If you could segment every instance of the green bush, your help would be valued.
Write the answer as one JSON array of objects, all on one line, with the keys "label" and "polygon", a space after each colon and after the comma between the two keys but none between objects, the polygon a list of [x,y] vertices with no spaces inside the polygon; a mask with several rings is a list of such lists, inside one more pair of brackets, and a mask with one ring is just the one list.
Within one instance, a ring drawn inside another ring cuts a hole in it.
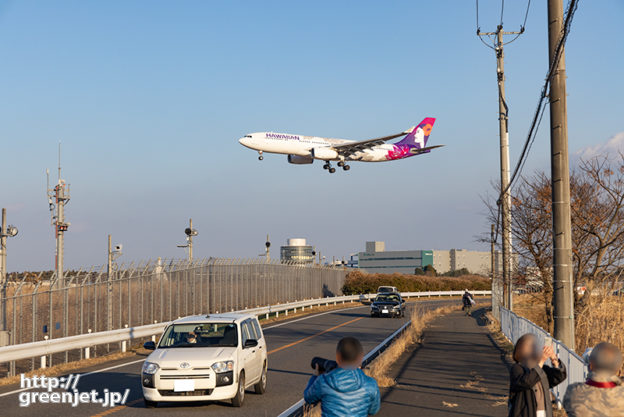
[{"label": "green bush", "polygon": [[440,277],[409,275],[401,274],[397,273],[393,274],[370,274],[360,271],[353,271],[348,273],[342,289],[344,295],[376,293],[378,286],[395,286],[399,291],[404,292],[441,291],[457,291],[466,289],[475,290],[491,290],[491,285],[490,279],[481,276],[469,275],[458,277]]}]

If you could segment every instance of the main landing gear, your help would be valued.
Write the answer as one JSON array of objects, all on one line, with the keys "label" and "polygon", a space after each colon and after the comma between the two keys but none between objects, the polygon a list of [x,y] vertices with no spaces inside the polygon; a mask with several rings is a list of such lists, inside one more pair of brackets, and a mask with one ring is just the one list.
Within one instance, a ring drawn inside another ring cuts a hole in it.
[{"label": "main landing gear", "polygon": [[[332,167],[330,162],[328,161],[327,160],[323,166],[323,169],[328,170],[330,174],[331,173],[335,173],[336,171],[337,170],[333,167]],[[344,161],[339,161],[337,164],[338,166],[343,168],[344,171],[348,171],[350,168],[350,166],[345,164]]]},{"label": "main landing gear", "polygon": [[259,155],[258,159],[261,161],[263,160],[263,153],[262,151],[258,151]]}]

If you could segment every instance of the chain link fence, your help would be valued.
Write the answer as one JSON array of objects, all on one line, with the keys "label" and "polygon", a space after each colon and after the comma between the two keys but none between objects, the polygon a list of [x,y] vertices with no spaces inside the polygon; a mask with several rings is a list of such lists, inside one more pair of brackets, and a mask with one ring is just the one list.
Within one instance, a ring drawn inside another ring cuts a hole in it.
[{"label": "chain link fence", "polygon": [[[47,281],[40,277],[7,282],[6,296],[0,300],[6,313],[10,345],[166,321],[189,315],[223,312],[329,296],[340,295],[346,274],[345,269],[313,265],[290,264],[256,259],[232,259],[210,258],[192,262],[175,260],[146,262],[142,264],[116,267],[109,277],[104,267],[66,275],[61,286],[55,274]],[[14,375],[38,367],[33,360],[12,363],[5,369],[0,369],[0,374]],[[51,355],[49,365],[81,359],[84,352],[78,351]],[[118,350],[118,346],[104,346],[93,351],[95,355]]]}]

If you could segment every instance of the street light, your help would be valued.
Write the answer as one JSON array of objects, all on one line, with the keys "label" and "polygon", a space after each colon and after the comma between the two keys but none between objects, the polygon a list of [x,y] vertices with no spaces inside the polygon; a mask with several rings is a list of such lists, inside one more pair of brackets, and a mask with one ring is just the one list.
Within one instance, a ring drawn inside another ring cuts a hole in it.
[{"label": "street light", "polygon": [[177,247],[182,248],[188,248],[188,263],[192,262],[193,258],[193,237],[198,235],[198,230],[194,229],[192,223],[192,219],[189,219],[189,227],[185,228],[184,232],[186,236],[187,245],[177,245]]}]

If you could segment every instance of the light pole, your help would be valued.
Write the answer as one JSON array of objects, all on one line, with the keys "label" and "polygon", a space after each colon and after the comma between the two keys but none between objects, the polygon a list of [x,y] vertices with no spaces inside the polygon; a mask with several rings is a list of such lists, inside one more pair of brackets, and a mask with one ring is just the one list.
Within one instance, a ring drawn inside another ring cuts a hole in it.
[{"label": "light pole", "polygon": [[[7,285],[7,256],[6,247],[7,237],[13,237],[18,234],[18,230],[15,226],[9,225],[7,227],[6,208],[2,208],[2,215],[0,233],[0,280],[1,292],[0,297],[2,304],[1,309],[0,332],[3,332],[7,330],[6,319],[7,321],[6,307]],[[0,346],[2,346],[2,342],[3,337],[0,337]]]},{"label": "light pole", "polygon": [[192,264],[193,258],[193,237],[198,235],[198,231],[193,228],[192,217],[189,221],[189,227],[185,228],[184,232],[186,236],[187,244],[185,245],[177,245],[177,247],[182,248],[188,248],[188,262]]},{"label": "light pole", "polygon": [[107,269],[107,330],[112,330],[113,315],[112,310],[112,306],[113,278],[114,268],[113,263],[118,257],[122,255],[123,246],[120,244],[115,245],[113,249],[111,242],[112,242],[110,233],[108,236],[108,246]]}]

